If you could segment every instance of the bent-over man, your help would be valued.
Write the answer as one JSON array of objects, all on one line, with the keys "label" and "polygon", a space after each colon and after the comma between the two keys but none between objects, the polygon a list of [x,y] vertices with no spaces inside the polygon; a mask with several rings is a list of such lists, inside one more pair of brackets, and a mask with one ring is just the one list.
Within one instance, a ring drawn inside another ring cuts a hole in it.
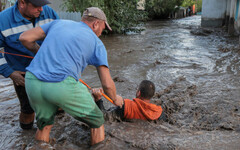
[{"label": "bent-over man", "polygon": [[[93,145],[104,140],[104,120],[102,112],[95,103],[91,95],[86,86],[82,84],[79,80],[83,71],[87,65],[92,65],[96,67],[104,92],[113,100],[116,105],[120,106],[123,102],[121,97],[117,98],[115,85],[110,74],[107,58],[107,53],[104,45],[99,38],[106,25],[109,30],[111,29],[107,22],[107,19],[104,13],[101,9],[94,7],[90,7],[84,11],[81,22],[77,22],[64,20],[57,20],[34,29],[25,32],[20,36],[20,40],[26,48],[33,52],[37,53],[27,70],[25,79],[26,81],[26,90],[32,107],[36,113],[37,124],[38,128],[35,139],[49,142],[49,134],[53,125],[56,112],[59,107],[76,119],[89,125],[91,129],[91,145]],[[36,41],[44,39],[42,46],[40,48]]]}]

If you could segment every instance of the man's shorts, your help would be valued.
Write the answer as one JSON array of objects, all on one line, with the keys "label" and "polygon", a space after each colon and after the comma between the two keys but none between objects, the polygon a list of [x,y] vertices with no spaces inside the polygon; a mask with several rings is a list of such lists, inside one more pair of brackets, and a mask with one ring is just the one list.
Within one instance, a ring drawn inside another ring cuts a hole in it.
[{"label": "man's shorts", "polygon": [[27,72],[25,77],[25,81],[26,91],[28,95],[30,104],[35,112],[36,113],[37,125],[40,130],[47,125],[52,125],[54,122],[54,117],[59,107],[63,109],[67,113],[74,117],[76,119],[85,123],[89,125],[90,128],[99,128],[104,122],[103,115],[101,111],[95,103],[91,95],[86,86],[81,83],[77,81],[72,77],[68,77],[64,80],[60,82],[45,82],[38,80],[31,72]]}]

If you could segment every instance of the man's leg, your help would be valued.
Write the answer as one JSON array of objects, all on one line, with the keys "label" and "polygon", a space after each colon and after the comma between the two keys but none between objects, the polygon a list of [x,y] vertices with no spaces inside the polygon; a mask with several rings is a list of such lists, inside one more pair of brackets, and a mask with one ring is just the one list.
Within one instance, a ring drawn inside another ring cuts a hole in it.
[{"label": "man's leg", "polygon": [[55,105],[48,101],[48,95],[52,94],[53,89],[55,88],[49,88],[49,84],[53,84],[54,83],[49,83],[43,82],[39,80],[32,74],[28,72],[26,73],[25,84],[26,90],[29,97],[29,101],[36,114],[37,124],[38,129],[35,136],[36,140],[40,140],[42,141],[49,142],[49,135],[54,122],[54,118],[58,108],[59,107]]},{"label": "man's leg", "polygon": [[31,129],[33,125],[35,114],[31,106],[30,106],[28,97],[25,90],[25,87],[21,86],[17,86],[14,82],[14,87],[20,103],[21,108],[21,112],[19,118],[20,125],[22,129]]},{"label": "man's leg", "polygon": [[[104,140],[105,135],[104,134],[104,119],[103,114],[94,101],[86,86],[81,83],[76,81],[73,77],[69,77],[64,80],[64,82],[57,83],[58,87],[57,85],[54,90],[51,90],[51,94],[48,95],[53,97],[48,99],[52,99],[52,103],[56,104],[66,112],[76,119],[85,123],[91,128],[91,145],[95,144]],[[54,91],[58,93],[53,95]]]},{"label": "man's leg", "polygon": [[97,144],[98,143],[104,140],[105,139],[104,126],[103,124],[101,127],[97,128],[91,128],[91,145]]},{"label": "man's leg", "polygon": [[35,138],[37,140],[48,142],[49,142],[50,133],[51,129],[53,126],[54,125],[49,125],[45,126],[42,130],[38,129],[36,133]]}]

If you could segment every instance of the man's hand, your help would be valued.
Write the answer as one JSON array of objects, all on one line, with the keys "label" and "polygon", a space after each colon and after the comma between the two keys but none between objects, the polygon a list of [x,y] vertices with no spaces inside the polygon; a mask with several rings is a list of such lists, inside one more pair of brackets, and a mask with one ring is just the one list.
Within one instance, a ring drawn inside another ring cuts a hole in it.
[{"label": "man's hand", "polygon": [[102,94],[100,94],[104,91],[103,90],[102,88],[93,88],[92,90],[92,94],[94,98],[95,102],[96,102],[101,99]]},{"label": "man's hand", "polygon": [[25,78],[22,76],[25,75],[25,72],[17,71],[15,71],[9,76],[17,86],[25,86]]},{"label": "man's hand", "polygon": [[[92,94],[94,98],[95,102],[96,102],[102,98],[103,89],[101,88],[93,88],[92,90]],[[117,95],[116,98],[116,100],[114,102],[115,105],[121,107],[122,107],[122,106],[124,103],[123,98],[121,96]]]},{"label": "man's hand", "polygon": [[117,94],[117,98],[114,102],[115,105],[120,107],[121,109],[122,107],[122,106],[124,103],[124,101],[122,97],[118,95]]}]

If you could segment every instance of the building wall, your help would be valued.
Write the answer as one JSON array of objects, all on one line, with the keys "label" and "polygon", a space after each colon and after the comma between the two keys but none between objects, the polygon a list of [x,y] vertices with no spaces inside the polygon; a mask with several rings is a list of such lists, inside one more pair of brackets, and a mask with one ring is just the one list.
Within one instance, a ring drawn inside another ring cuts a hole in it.
[{"label": "building wall", "polygon": [[235,24],[234,25],[235,29],[238,33],[239,35],[240,31],[240,0],[237,0],[237,2],[235,14]]},{"label": "building wall", "polygon": [[227,7],[227,0],[203,0],[202,3],[202,20],[201,24],[206,27],[209,26],[214,27],[218,27],[222,26],[225,22],[225,18]]},{"label": "building wall", "polygon": [[202,7],[202,22],[201,22],[203,27],[220,27],[224,25],[226,26],[228,31],[230,35],[234,34],[235,31],[239,32],[240,30],[240,0],[203,0]]},{"label": "building wall", "polygon": [[239,44],[240,42],[240,0],[203,0],[202,3],[202,18],[201,25],[204,27],[218,27],[225,26],[229,35],[232,36],[238,35],[239,37]]}]

